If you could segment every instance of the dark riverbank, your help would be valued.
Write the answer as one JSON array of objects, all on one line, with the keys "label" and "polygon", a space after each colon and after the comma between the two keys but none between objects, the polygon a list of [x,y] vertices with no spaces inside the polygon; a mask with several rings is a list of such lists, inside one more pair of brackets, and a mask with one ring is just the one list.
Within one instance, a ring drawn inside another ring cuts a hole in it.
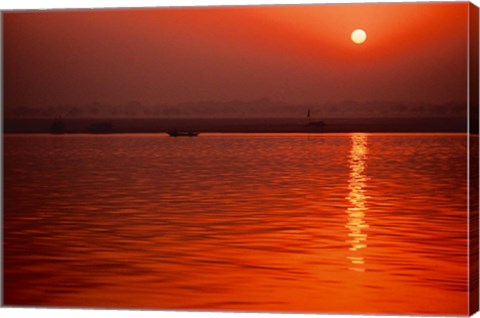
[{"label": "dark riverbank", "polygon": [[[175,129],[180,131],[187,130],[202,132],[285,132],[289,133],[296,132],[323,132],[327,133],[348,132],[467,132],[466,118],[460,118],[366,118],[357,119],[339,118],[311,119],[310,123],[324,122],[326,126],[316,125],[308,125],[309,121],[305,119],[292,119],[286,118],[264,119],[172,119],[165,118],[153,119],[63,119],[65,133],[86,133],[91,132],[91,126],[103,123],[111,123],[113,133],[148,133],[163,132]],[[46,119],[4,119],[4,133],[49,133],[54,120]]]}]

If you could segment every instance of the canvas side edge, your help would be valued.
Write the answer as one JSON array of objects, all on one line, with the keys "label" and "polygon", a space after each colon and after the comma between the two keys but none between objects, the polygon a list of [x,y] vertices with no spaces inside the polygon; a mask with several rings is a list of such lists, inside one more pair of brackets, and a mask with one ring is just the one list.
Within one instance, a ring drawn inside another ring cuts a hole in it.
[{"label": "canvas side edge", "polygon": [[468,272],[469,282],[469,315],[473,315],[478,311],[479,305],[479,161],[478,149],[479,141],[478,137],[479,129],[479,8],[470,2],[468,12],[468,106],[468,125],[469,129],[468,134],[468,158],[469,162],[468,166],[469,198],[468,203],[469,243],[469,268]]},{"label": "canvas side edge", "polygon": [[0,307],[4,306],[4,259],[5,259],[4,254],[4,218],[4,190],[4,175],[3,170],[4,158],[3,137],[4,129],[3,131],[4,108],[4,71],[5,67],[4,54],[4,11],[0,9],[0,130],[2,134],[2,138],[0,138],[0,175],[1,179],[0,184],[1,191],[0,192],[0,242],[1,240],[0,249],[0,259],[2,260],[0,263]]}]

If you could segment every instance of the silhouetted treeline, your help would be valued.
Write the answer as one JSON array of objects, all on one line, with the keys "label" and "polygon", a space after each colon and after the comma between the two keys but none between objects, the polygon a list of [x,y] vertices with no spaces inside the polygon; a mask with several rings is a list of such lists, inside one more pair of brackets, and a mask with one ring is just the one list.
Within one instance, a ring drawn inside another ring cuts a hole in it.
[{"label": "silhouetted treeline", "polygon": [[84,105],[43,105],[12,107],[5,107],[4,114],[6,118],[54,118],[58,116],[65,118],[294,118],[305,117],[307,109],[311,109],[312,118],[387,117],[459,117],[466,116],[466,102],[454,102],[442,104],[414,103],[384,102],[377,101],[367,102],[346,101],[337,103],[302,104],[288,103],[265,98],[249,101],[234,100],[230,101],[210,101],[188,102],[171,105],[164,104],[146,105],[136,101],[131,101],[123,105],[117,105],[103,104],[96,102]]}]

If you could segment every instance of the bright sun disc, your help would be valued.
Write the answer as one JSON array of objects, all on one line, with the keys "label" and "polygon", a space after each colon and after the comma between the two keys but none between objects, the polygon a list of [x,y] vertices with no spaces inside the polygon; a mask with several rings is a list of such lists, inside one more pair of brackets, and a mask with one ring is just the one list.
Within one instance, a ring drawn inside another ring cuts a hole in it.
[{"label": "bright sun disc", "polygon": [[351,37],[352,41],[357,44],[361,44],[366,41],[367,36],[366,32],[364,30],[360,29],[357,29],[352,32]]}]

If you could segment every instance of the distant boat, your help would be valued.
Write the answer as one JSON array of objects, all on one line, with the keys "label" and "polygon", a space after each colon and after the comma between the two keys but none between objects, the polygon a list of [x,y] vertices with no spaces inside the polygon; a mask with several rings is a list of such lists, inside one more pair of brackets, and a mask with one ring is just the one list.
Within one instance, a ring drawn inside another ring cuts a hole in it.
[{"label": "distant boat", "polygon": [[182,137],[180,136],[193,137],[198,136],[199,134],[198,132],[188,131],[179,131],[176,130],[172,131],[167,131],[167,134],[173,137]]},{"label": "distant boat", "polygon": [[96,134],[110,134],[114,132],[113,125],[111,122],[100,122],[98,123],[94,123],[89,126],[89,133]]},{"label": "distant boat", "polygon": [[65,132],[65,126],[64,122],[58,119],[55,119],[51,125],[50,128],[50,133],[53,134],[64,134]]},{"label": "distant boat", "polygon": [[314,122],[310,122],[306,125],[307,127],[324,128],[326,126],[328,126],[322,121],[318,121]]}]

